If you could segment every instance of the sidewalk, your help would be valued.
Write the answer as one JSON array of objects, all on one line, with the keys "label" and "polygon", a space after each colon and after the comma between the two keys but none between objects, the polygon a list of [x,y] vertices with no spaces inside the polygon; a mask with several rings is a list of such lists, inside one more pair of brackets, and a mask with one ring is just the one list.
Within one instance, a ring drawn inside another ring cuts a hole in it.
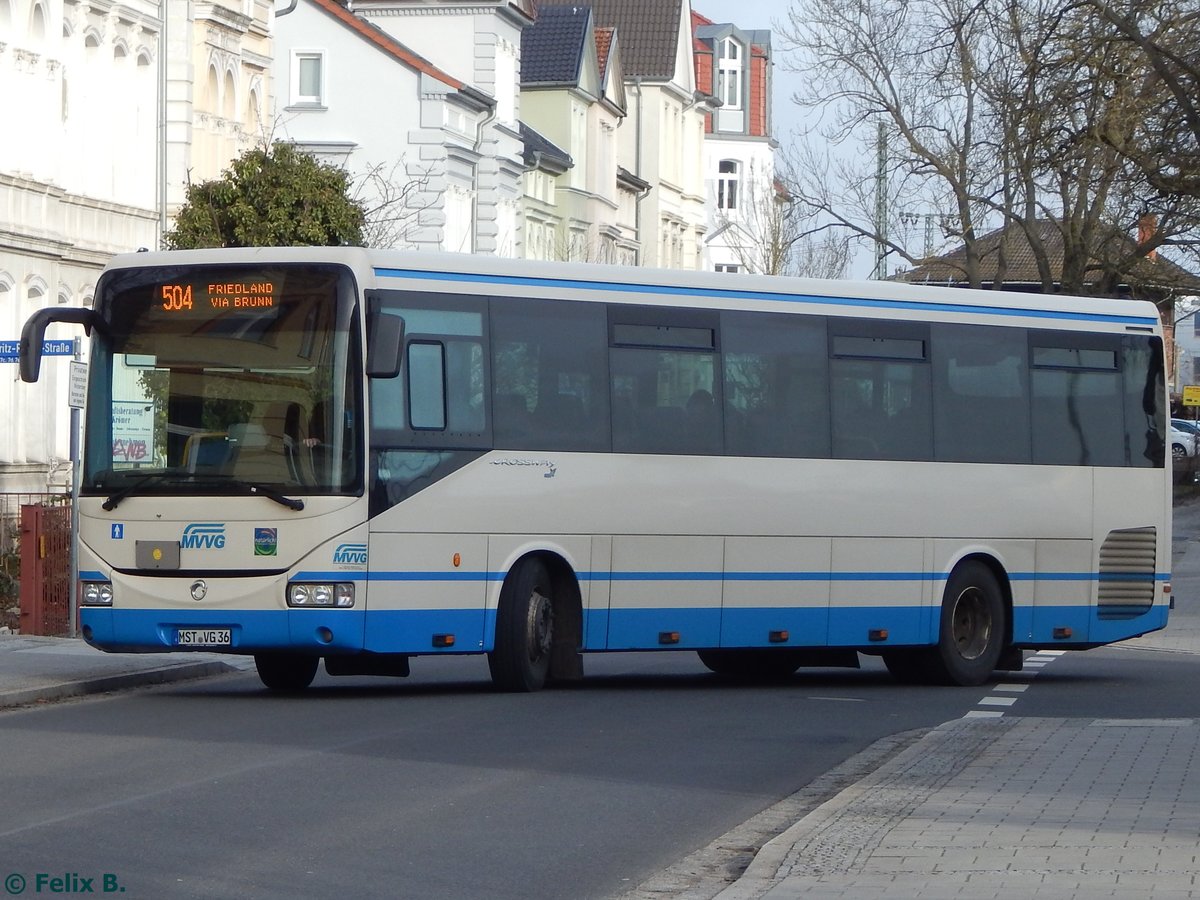
[{"label": "sidewalk", "polygon": [[764,847],[740,879],[717,896],[722,900],[826,900],[848,898],[1147,898],[1200,897],[1200,724],[1195,720],[1082,720],[1002,718],[957,720],[941,726],[852,787],[846,789]]},{"label": "sidewalk", "polygon": [[90,646],[80,639],[2,634],[0,638],[0,708],[19,706],[146,685],[197,678],[241,670],[247,665],[246,658],[204,653],[139,654],[107,654]]}]

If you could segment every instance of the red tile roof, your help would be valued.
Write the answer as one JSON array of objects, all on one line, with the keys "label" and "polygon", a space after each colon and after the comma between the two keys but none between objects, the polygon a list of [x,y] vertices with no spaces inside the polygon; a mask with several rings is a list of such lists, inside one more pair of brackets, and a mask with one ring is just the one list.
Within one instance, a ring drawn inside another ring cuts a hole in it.
[{"label": "red tile roof", "polygon": [[607,62],[615,29],[611,27],[595,27],[594,33],[597,50],[599,71],[603,74],[606,70],[607,66]]}]

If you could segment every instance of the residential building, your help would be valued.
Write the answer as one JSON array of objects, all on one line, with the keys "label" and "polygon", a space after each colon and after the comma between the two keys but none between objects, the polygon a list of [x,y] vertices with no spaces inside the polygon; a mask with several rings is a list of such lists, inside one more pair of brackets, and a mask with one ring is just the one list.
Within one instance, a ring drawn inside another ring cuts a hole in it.
[{"label": "residential building", "polygon": [[716,107],[716,99],[696,87],[690,3],[682,0],[589,0],[596,26],[615,29],[619,43],[626,94],[627,116],[617,132],[617,160],[625,187],[625,202],[632,204],[642,252],[639,265],[695,270],[703,267],[704,240],[708,227],[706,187],[702,159],[705,116]]},{"label": "residential building", "polygon": [[[159,193],[166,200],[159,205],[160,231],[167,229],[185,200],[187,185],[217,178],[237,156],[271,140],[271,123],[267,114],[272,107],[271,72],[272,47],[270,30],[273,11],[272,0],[211,0],[201,3],[164,0],[169,14],[164,36],[167,51],[160,76],[165,82],[165,96],[162,100],[165,142],[157,147],[162,154]],[[157,145],[152,131],[147,137]]]},{"label": "residential building", "polygon": [[524,145],[523,161],[526,165],[523,203],[524,241],[524,253],[526,258],[541,260],[555,259],[560,245],[560,236],[565,230],[563,215],[557,204],[557,182],[574,164],[568,153],[522,121],[520,127]]},{"label": "residential building", "polygon": [[706,117],[703,156],[708,202],[706,267],[718,271],[770,272],[771,261],[779,256],[770,252],[769,243],[777,238],[775,225],[780,194],[775,181],[774,144],[771,134],[771,31],[745,30],[733,24],[718,24],[693,11],[694,49],[697,89],[716,96],[722,105]]},{"label": "residential building", "polygon": [[[590,6],[556,5],[540,2],[535,23],[523,34],[521,76],[522,124],[531,138],[545,142],[566,156],[570,164],[552,177],[553,184],[546,185],[548,155],[545,146],[534,149],[542,154],[541,165],[535,165],[526,175],[526,209],[527,257],[636,264],[640,249],[633,203],[621,203],[623,195],[636,194],[636,189],[620,180],[617,156],[617,132],[626,113],[626,96],[619,63],[619,38],[613,29],[597,29]],[[544,191],[553,190],[553,214],[545,206]]]},{"label": "residential building", "polygon": [[332,0],[299,0],[276,16],[274,69],[279,99],[277,134],[350,171],[372,218],[373,245],[519,256],[522,252],[521,204],[524,166],[518,115],[519,91],[517,75],[521,30],[533,20],[526,0],[449,3],[429,0],[361,0],[350,9]]}]

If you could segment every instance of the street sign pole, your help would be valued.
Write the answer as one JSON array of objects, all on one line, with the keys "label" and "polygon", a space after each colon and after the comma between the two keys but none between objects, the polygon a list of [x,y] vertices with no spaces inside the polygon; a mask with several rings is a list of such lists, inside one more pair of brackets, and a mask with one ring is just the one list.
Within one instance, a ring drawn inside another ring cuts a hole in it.
[{"label": "street sign pole", "polygon": [[73,356],[70,365],[69,393],[70,411],[71,506],[71,538],[69,554],[70,563],[68,636],[73,638],[77,636],[78,596],[78,542],[79,514],[78,510],[80,454],[80,413],[84,400],[79,388],[81,368],[84,375],[82,381],[86,385],[86,364],[82,362],[82,338],[75,337],[72,343]]}]

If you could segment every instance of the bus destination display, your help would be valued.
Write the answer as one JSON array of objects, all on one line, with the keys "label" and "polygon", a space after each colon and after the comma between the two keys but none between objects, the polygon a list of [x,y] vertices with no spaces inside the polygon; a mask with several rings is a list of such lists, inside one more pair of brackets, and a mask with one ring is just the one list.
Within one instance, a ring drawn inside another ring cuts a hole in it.
[{"label": "bus destination display", "polygon": [[185,314],[190,312],[219,311],[234,309],[272,308],[276,305],[275,283],[270,281],[243,281],[239,282],[186,283],[169,283],[161,285],[161,307],[164,312]]}]

